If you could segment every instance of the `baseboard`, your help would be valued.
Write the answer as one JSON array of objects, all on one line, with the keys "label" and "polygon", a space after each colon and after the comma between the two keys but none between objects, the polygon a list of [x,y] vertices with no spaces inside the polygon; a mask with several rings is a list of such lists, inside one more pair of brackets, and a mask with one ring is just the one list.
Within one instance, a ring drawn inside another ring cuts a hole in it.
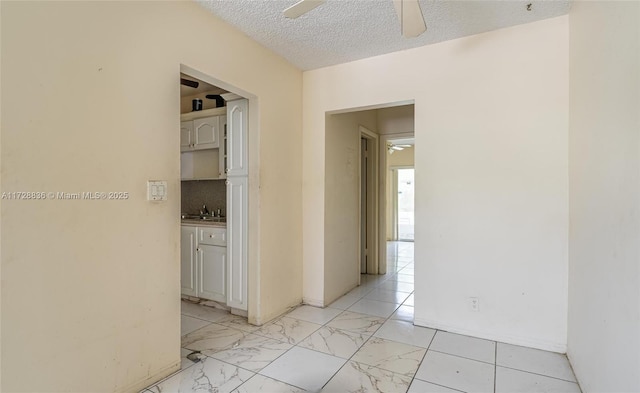
[{"label": "baseboard", "polygon": [[520,336],[500,334],[485,331],[468,329],[463,327],[445,324],[434,321],[416,318],[413,323],[416,325],[474,337],[515,345],[555,352],[565,354],[567,350],[567,344],[535,339]]},{"label": "baseboard", "polygon": [[260,326],[273,320],[285,315],[297,307],[301,304],[299,300],[298,301],[280,310],[263,317],[264,318],[255,318],[255,325]]},{"label": "baseboard", "polygon": [[230,309],[230,313],[233,315],[235,315],[243,317],[248,317],[248,311],[246,310],[237,309],[232,307]]},{"label": "baseboard", "polygon": [[148,377],[141,381],[132,384],[125,387],[121,389],[116,390],[117,393],[124,393],[139,392],[148,387],[156,384],[181,370],[181,361],[178,362],[171,365],[162,369],[158,372],[153,375]]},{"label": "baseboard", "polygon": [[303,297],[303,304],[304,304],[316,307],[324,308],[324,300],[313,299],[309,298]]}]

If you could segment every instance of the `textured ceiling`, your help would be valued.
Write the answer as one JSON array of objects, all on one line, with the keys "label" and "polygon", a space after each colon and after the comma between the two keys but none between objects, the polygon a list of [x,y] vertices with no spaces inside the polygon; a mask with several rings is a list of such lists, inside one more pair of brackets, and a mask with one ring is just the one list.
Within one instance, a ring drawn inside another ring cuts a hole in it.
[{"label": "textured ceiling", "polygon": [[[277,53],[302,70],[308,70],[435,43],[515,25],[567,14],[571,3],[567,0],[513,0],[491,1],[481,0],[461,1],[419,0],[428,30],[417,38],[402,38],[400,31],[400,25],[391,0],[331,0],[297,19],[286,19],[281,12],[298,0],[195,0],[202,6],[222,19],[233,25],[258,42]],[[527,4],[532,4],[531,11],[527,11]]]}]

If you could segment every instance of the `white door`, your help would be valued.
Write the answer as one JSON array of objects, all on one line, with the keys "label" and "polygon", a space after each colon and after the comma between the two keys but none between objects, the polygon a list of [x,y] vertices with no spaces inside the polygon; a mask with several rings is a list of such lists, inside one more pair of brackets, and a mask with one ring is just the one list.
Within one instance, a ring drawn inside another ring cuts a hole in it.
[{"label": "white door", "polygon": [[226,300],[226,247],[207,245],[199,245],[198,249],[199,273],[199,280],[198,297],[224,303]]},{"label": "white door", "polygon": [[227,177],[227,273],[228,277],[227,298],[227,305],[242,310],[247,310],[247,246],[248,178],[245,176],[241,177]]},{"label": "white door", "polygon": [[181,151],[190,150],[192,146],[193,142],[192,138],[193,136],[193,121],[182,121],[180,128],[180,147]]},{"label": "white door", "polygon": [[228,148],[227,169],[227,176],[248,176],[247,157],[248,147],[247,143],[248,129],[248,100],[241,99],[227,102],[227,144]]},{"label": "white door", "polygon": [[197,296],[196,284],[197,282],[197,272],[196,257],[195,253],[196,249],[196,227],[186,226],[181,226],[181,293],[188,296]]},{"label": "white door", "polygon": [[219,116],[213,116],[194,120],[193,125],[195,140],[195,148],[200,149],[219,148]]}]

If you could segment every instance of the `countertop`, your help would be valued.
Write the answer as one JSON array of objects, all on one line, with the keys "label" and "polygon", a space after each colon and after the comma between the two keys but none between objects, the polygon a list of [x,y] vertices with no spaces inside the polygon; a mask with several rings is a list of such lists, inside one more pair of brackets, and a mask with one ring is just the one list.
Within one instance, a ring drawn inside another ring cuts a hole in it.
[{"label": "countertop", "polygon": [[181,219],[181,224],[186,225],[208,226],[226,228],[226,221],[224,222],[210,220],[194,219]]}]

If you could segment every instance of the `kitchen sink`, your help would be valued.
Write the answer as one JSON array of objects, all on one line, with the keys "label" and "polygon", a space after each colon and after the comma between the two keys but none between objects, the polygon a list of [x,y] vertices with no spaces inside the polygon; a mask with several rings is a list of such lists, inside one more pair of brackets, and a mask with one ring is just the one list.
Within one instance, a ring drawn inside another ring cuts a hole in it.
[{"label": "kitchen sink", "polygon": [[181,217],[182,219],[191,220],[200,220],[204,221],[221,222],[226,222],[226,218],[224,217],[216,217],[208,215],[186,214],[182,214]]}]

